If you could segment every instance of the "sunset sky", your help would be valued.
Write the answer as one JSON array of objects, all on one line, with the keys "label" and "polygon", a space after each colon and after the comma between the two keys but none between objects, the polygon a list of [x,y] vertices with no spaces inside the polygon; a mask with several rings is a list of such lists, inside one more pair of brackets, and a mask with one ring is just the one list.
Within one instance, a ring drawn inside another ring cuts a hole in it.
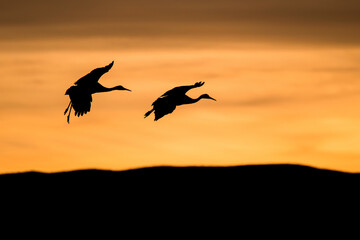
[{"label": "sunset sky", "polygon": [[[86,1],[74,0],[19,0],[2,2],[0,6],[0,125],[0,173],[34,171],[52,172],[90,168],[120,170],[133,168],[164,165],[179,166],[227,166],[248,164],[290,163],[360,173],[360,2],[356,0],[221,0],[90,0]],[[107,88],[121,84],[133,92],[116,91],[94,95],[91,112],[79,118],[72,115],[68,125],[63,114],[69,102],[65,92],[75,81],[95,68],[107,66],[113,60],[114,67],[99,80]],[[152,102],[166,91],[177,86],[193,84],[204,80],[205,86],[187,92],[193,99],[206,92],[217,102],[204,99],[195,104],[179,107],[172,113],[155,122],[152,115],[144,120],[143,114],[150,109]]]}]

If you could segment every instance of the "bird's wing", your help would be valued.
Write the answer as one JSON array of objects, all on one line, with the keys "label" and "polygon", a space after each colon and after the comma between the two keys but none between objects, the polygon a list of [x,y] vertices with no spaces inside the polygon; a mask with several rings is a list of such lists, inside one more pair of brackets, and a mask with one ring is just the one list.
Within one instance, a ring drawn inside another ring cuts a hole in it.
[{"label": "bird's wing", "polygon": [[182,95],[186,94],[187,91],[191,89],[191,87],[189,86],[179,86],[181,87],[176,87],[166,92],[162,95],[161,96],[161,97],[165,97],[173,95],[175,96],[176,95]]},{"label": "bird's wing", "polygon": [[85,114],[90,111],[91,106],[92,98],[91,94],[86,90],[77,86],[72,86],[67,92],[71,100],[72,105],[75,112],[75,116],[79,116]]},{"label": "bird's wing", "polygon": [[97,68],[93,70],[92,71],[75,82],[76,85],[85,85],[95,83],[99,81],[100,77],[111,69],[113,65],[114,61],[108,65],[104,67],[100,68]]},{"label": "bird's wing", "polygon": [[176,108],[176,104],[173,103],[169,97],[161,97],[157,99],[153,104],[155,112],[155,121],[168,114],[172,113]]},{"label": "bird's wing", "polygon": [[161,96],[164,97],[162,96],[178,95],[185,95],[187,91],[188,91],[193,88],[200,87],[205,84],[203,83],[205,82],[198,82],[193,85],[183,86],[176,87],[166,92]]}]

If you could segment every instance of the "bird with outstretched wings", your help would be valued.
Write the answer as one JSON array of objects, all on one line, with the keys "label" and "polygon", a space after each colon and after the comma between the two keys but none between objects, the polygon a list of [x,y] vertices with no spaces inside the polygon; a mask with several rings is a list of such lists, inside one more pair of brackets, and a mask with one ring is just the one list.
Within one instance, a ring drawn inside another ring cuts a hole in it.
[{"label": "bird with outstretched wings", "polygon": [[156,121],[164,116],[173,112],[176,108],[176,106],[187,104],[191,104],[196,102],[204,98],[215,100],[207,94],[204,94],[194,100],[185,94],[191,89],[203,86],[205,82],[198,82],[193,85],[176,87],[166,92],[157,99],[152,104],[153,108],[149,111],[145,113],[145,118],[149,116],[153,111],[155,115],[155,121]]},{"label": "bird with outstretched wings", "polygon": [[98,82],[101,77],[113,67],[114,61],[112,61],[109,65],[100,68],[96,68],[86,75],[82,77],[74,83],[74,86],[72,86],[66,91],[65,95],[69,95],[70,102],[64,113],[64,115],[69,111],[67,118],[67,122],[69,123],[71,110],[73,107],[76,116],[82,116],[91,110],[91,106],[92,98],[92,94],[102,92],[108,92],[114,90],[123,90],[132,91],[125,88],[120,85],[110,88],[105,87]]}]

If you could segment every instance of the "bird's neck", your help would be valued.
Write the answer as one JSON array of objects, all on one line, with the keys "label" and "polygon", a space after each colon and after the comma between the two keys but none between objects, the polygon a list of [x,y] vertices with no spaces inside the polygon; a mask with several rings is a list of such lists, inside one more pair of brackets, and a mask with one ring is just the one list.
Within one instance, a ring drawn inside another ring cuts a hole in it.
[{"label": "bird's neck", "polygon": [[194,99],[189,97],[188,96],[184,102],[184,104],[190,104],[198,102],[202,97],[200,95],[199,97]]},{"label": "bird's neck", "polygon": [[103,86],[99,86],[96,90],[96,92],[100,93],[101,92],[109,92],[115,90],[115,87],[109,88]]}]

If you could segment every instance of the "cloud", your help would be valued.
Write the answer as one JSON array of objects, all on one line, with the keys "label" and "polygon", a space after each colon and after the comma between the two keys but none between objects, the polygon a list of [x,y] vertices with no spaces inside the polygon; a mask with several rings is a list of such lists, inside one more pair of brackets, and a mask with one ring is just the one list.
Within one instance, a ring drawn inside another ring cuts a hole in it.
[{"label": "cloud", "polygon": [[303,104],[307,105],[321,102],[325,102],[333,100],[337,100],[349,98],[359,96],[360,90],[358,89],[345,89],[330,93],[324,92],[310,92],[306,94],[298,94],[288,95],[284,94],[274,95],[267,95],[255,97],[249,97],[246,99],[236,99],[238,100],[223,99],[220,106],[245,107],[272,107],[282,105],[294,105]]},{"label": "cloud", "polygon": [[288,41],[304,43],[323,43],[342,44],[347,43],[356,44],[360,43],[360,34],[358,30],[360,25],[360,2],[353,0],[342,1],[332,0],[320,0],[316,1],[304,0],[287,1],[283,0],[247,0],[243,1],[231,0],[218,1],[212,0],[193,0],[176,1],[156,0],[152,1],[142,0],[125,0],[121,1],[111,0],[78,1],[66,0],[60,2],[54,1],[36,0],[32,1],[21,0],[17,1],[6,1],[0,10],[0,24],[2,28],[1,39],[55,37],[123,36],[151,38],[155,37],[182,38],[188,39],[201,38],[211,41],[216,41],[220,38],[235,41],[251,40],[266,41]]},{"label": "cloud", "polygon": [[280,104],[286,102],[288,103],[289,101],[293,100],[293,98],[289,98],[278,96],[262,96],[264,97],[259,97],[245,100],[235,101],[237,102],[233,104],[239,106],[245,106],[254,107],[258,106],[275,105]]},{"label": "cloud", "polygon": [[92,21],[99,22],[118,20],[123,20],[133,22],[163,21],[165,20],[187,22],[207,22],[218,21],[239,22],[243,20],[265,20],[279,21],[287,19],[293,22],[307,22],[311,23],[331,22],[335,23],[344,22],[355,22],[359,23],[360,17],[358,14],[360,6],[359,2],[355,0],[340,1],[334,0],[319,0],[315,1],[309,0],[295,0],[290,2],[285,0],[245,0],[241,1],[233,0],[215,1],[217,0],[184,0],[180,2],[176,1],[158,0],[149,1],[145,0],[105,0],[81,1],[65,0],[60,2],[56,1],[36,0],[30,2],[25,0],[20,0],[16,2],[9,1],[2,3],[0,22],[10,24],[44,24],[66,22]]},{"label": "cloud", "polygon": [[30,142],[26,140],[10,139],[12,140],[8,139],[10,140],[2,140],[1,143],[0,141],[1,145],[9,146],[7,147],[14,148],[23,150],[26,149],[31,149],[38,148],[38,146],[37,145]]}]

